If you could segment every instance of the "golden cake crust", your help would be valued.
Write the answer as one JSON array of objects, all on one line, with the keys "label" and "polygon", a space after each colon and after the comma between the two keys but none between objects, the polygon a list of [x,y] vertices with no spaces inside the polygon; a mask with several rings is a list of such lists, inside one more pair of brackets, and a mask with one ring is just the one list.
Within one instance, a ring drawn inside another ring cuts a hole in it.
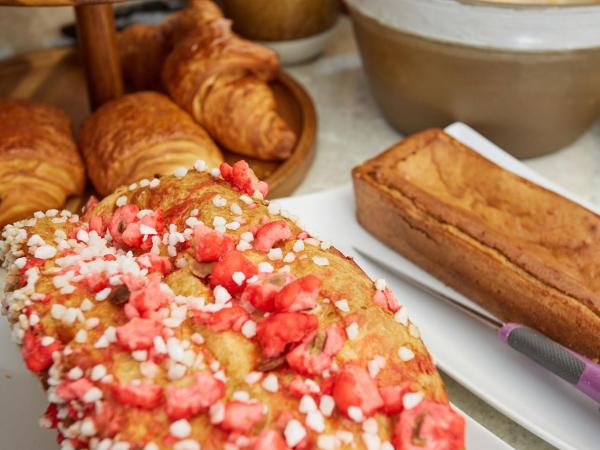
[{"label": "golden cake crust", "polygon": [[536,328],[562,343],[594,359],[600,358],[600,276],[600,218],[589,210],[497,166],[437,128],[411,136],[353,171],[358,219],[370,232],[451,286],[478,302],[505,321],[520,322]]}]

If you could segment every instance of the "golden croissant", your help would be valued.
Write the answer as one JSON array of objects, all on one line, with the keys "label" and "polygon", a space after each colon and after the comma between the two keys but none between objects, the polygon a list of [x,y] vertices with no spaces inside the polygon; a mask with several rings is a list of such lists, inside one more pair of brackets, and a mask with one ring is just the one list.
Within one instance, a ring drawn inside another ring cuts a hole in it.
[{"label": "golden croissant", "polygon": [[72,135],[70,120],[63,111],[51,105],[23,100],[2,99],[0,103],[0,230],[5,224],[30,216],[34,211],[62,208],[69,196],[81,195],[84,185],[84,168]]},{"label": "golden croissant", "polygon": [[221,10],[210,0],[192,0],[183,10],[169,16],[159,24],[132,24],[117,34],[117,40],[121,67],[124,79],[133,90],[162,90],[161,72],[164,61],[177,42],[181,40],[189,34],[211,20],[222,17]]},{"label": "golden croissant", "polygon": [[74,223],[55,223],[49,218],[39,218],[34,225],[21,223],[5,228],[0,256],[8,270],[8,286],[4,302],[27,367],[45,381],[50,406],[42,422],[58,430],[63,449],[124,450],[262,450],[355,449],[404,450],[429,449],[464,450],[464,419],[450,408],[441,378],[414,325],[383,280],[372,282],[351,259],[326,243],[313,238],[262,200],[268,187],[256,179],[244,161],[221,165],[220,173],[191,171],[184,175],[162,177],[155,186],[121,188],[88,211]]},{"label": "golden croissant", "polygon": [[160,74],[163,63],[171,48],[170,40],[166,28],[159,25],[147,24],[134,24],[126,28],[117,35],[120,60],[124,81],[134,90],[160,90],[162,85]]},{"label": "golden croissant", "polygon": [[154,92],[141,92],[123,96],[105,103],[85,120],[80,131],[79,141],[93,185],[100,194],[107,195],[119,186],[132,183],[140,179],[149,179],[171,173],[179,167],[191,167],[198,160],[202,160],[210,167],[217,167],[223,160],[221,152],[203,128],[199,125],[185,112],[164,95]]},{"label": "golden croissant", "polygon": [[167,58],[163,67],[163,83],[174,100],[193,115],[195,119],[205,127],[217,141],[234,152],[267,160],[284,159],[289,156],[296,141],[296,135],[277,112],[274,95],[266,81],[272,79],[279,70],[279,63],[275,53],[268,49],[238,37],[230,29],[230,22],[224,19],[218,19],[205,24],[202,29],[190,34],[174,48]]}]

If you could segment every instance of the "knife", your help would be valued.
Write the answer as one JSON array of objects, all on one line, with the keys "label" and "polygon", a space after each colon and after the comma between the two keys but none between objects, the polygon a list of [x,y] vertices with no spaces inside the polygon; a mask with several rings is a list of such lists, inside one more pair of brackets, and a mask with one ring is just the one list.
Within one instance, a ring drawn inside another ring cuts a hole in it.
[{"label": "knife", "polygon": [[370,261],[393,274],[399,279],[459,309],[468,315],[482,322],[498,331],[499,338],[510,347],[531,359],[546,369],[574,386],[580,391],[600,404],[600,366],[587,358],[561,345],[550,338],[531,328],[519,323],[503,323],[497,319],[482,313],[471,307],[423,283],[380,259],[375,255],[363,249],[353,247],[356,252]]}]

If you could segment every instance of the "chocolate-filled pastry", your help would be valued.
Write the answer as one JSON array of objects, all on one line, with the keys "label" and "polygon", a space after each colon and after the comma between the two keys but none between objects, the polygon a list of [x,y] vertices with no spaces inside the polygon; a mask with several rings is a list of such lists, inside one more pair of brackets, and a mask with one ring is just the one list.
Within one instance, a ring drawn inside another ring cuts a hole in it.
[{"label": "chocolate-filled pastry", "polygon": [[51,105],[24,100],[8,99],[0,99],[0,229],[8,223],[28,217],[35,211],[62,208],[68,196],[81,195],[85,182],[84,167],[72,135],[70,120],[63,111]]},{"label": "chocolate-filled pastry", "polygon": [[133,24],[118,33],[118,46],[123,76],[129,87],[136,91],[143,90],[162,90],[161,72],[164,61],[175,45],[188,35],[214,19],[223,18],[221,11],[217,5],[209,0],[191,0],[183,10],[170,15],[159,24]]},{"label": "chocolate-filled pastry", "polygon": [[138,180],[173,173],[178,167],[192,167],[197,160],[203,160],[210,167],[217,167],[223,160],[221,152],[204,129],[167,97],[155,92],[139,92],[121,97],[105,103],[85,120],[81,128],[79,137],[80,147],[85,159],[89,175],[97,191],[103,195],[107,195],[119,186],[132,183]]}]

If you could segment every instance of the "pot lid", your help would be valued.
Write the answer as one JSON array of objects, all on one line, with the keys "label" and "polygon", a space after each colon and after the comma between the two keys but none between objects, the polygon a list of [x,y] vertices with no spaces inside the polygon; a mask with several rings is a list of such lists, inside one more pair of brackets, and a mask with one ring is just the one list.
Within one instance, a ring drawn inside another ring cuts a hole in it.
[{"label": "pot lid", "polygon": [[350,7],[386,26],[408,33],[435,40],[463,45],[515,51],[539,52],[581,50],[600,47],[600,0],[399,0],[346,0]]}]

